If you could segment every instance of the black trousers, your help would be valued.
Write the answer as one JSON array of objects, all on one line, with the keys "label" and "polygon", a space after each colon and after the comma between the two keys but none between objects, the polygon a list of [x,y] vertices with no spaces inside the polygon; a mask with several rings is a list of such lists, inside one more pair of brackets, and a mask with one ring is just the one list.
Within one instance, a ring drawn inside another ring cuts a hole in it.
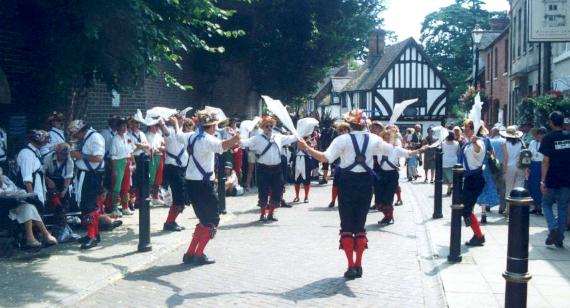
[{"label": "black trousers", "polygon": [[383,170],[379,170],[377,174],[378,174],[378,179],[374,181],[375,193],[375,204],[381,204],[391,206],[394,200],[394,195],[396,192],[398,186],[399,174],[398,170],[387,171]]},{"label": "black trousers", "polygon": [[189,198],[195,213],[201,224],[205,226],[210,225],[218,226],[220,220],[218,212],[218,198],[217,194],[214,190],[213,182],[209,181],[186,180],[186,189],[189,193]]},{"label": "black trousers", "polygon": [[264,208],[268,206],[268,196],[271,191],[271,207],[278,207],[280,203],[282,196],[283,192],[284,182],[281,165],[269,166],[261,164],[258,164],[257,176],[258,190],[258,207]]},{"label": "black trousers", "polygon": [[98,210],[97,199],[102,190],[102,184],[104,172],[91,171],[87,172],[88,171],[79,170],[78,172],[86,174],[85,175],[81,189],[80,211],[85,215],[92,212]]},{"label": "black trousers", "polygon": [[184,206],[187,200],[187,195],[184,183],[185,179],[184,180],[185,172],[185,168],[180,167],[168,164],[165,164],[163,174],[163,186],[166,187],[170,186],[172,193],[173,205],[180,206]]},{"label": "black trousers", "polygon": [[365,232],[365,225],[370,203],[372,199],[373,181],[373,176],[367,172],[359,173],[343,171],[339,181],[339,192],[338,196],[339,200],[339,214],[341,222],[341,232],[350,232],[352,233]]},{"label": "black trousers", "polygon": [[462,192],[464,208],[463,211],[463,216],[468,218],[471,214],[479,196],[483,190],[485,182],[482,172],[475,174],[471,175],[464,178],[463,188]]}]

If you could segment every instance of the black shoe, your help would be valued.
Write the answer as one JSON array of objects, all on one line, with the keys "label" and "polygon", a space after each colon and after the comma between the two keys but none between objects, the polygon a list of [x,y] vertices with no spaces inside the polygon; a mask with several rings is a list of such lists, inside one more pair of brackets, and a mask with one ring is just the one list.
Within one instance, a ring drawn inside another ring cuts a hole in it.
[{"label": "black shoe", "polygon": [[184,254],[183,257],[183,263],[186,264],[190,265],[194,264],[195,260],[195,259],[194,255],[190,255]]},{"label": "black shoe", "polygon": [[328,208],[334,208],[335,204],[334,202],[330,202],[328,206]]},{"label": "black shoe", "polygon": [[200,255],[202,256],[194,256],[193,259],[193,265],[199,266],[203,265],[214,264],[215,262],[215,260],[209,259],[208,258],[205,254]]},{"label": "black shoe", "polygon": [[220,215],[225,215],[228,213],[226,212],[228,211],[224,210],[220,212]]},{"label": "black shoe", "polygon": [[[91,237],[85,236],[77,240],[79,242],[77,243],[83,244],[88,242],[90,238]],[[95,241],[98,243],[101,241],[101,238],[99,234],[96,237]]]},{"label": "black shoe", "polygon": [[305,198],[303,202],[305,203],[309,203],[309,199],[307,198]]},{"label": "black shoe", "polygon": [[352,280],[356,278],[357,278],[358,272],[357,274],[357,269],[354,267],[349,267],[345,273],[344,272],[344,277],[348,280]]},{"label": "black shoe", "polygon": [[101,231],[111,231],[118,227],[122,225],[124,223],[120,220],[116,220],[109,224],[103,224],[99,227]]},{"label": "black shoe", "polygon": [[280,207],[285,208],[290,208],[294,207],[292,205],[285,202],[282,202],[280,206]]},{"label": "black shoe", "polygon": [[558,231],[550,231],[547,238],[545,242],[546,245],[552,245],[556,243],[560,242],[560,237]]},{"label": "black shoe", "polygon": [[267,221],[270,222],[276,222],[279,220],[272,215],[268,215],[267,217]]},{"label": "black shoe", "polygon": [[265,215],[261,215],[259,219],[259,222],[267,222],[267,217],[266,219]]},{"label": "black shoe", "polygon": [[481,218],[481,219],[480,223],[483,224],[487,224],[487,217],[486,215],[482,215]]},{"label": "black shoe", "polygon": [[363,272],[362,267],[355,267],[356,271],[356,278],[361,278],[363,274]]},{"label": "black shoe", "polygon": [[369,210],[370,211],[377,211],[378,209],[376,205],[374,205],[370,207]]},{"label": "black shoe", "polygon": [[129,204],[128,206],[131,211],[135,211],[135,208],[139,208],[137,207],[139,206],[135,207],[135,205],[133,204]]},{"label": "black shoe", "polygon": [[399,206],[403,205],[403,201],[401,200],[397,200],[394,205],[395,206]]},{"label": "black shoe", "polygon": [[378,224],[385,225],[394,224],[394,220],[395,219],[391,218],[384,217],[383,219],[378,222]]},{"label": "black shoe", "polygon": [[89,249],[97,246],[98,244],[98,243],[97,239],[92,239],[90,238],[80,246],[80,249],[83,250]]},{"label": "black shoe", "polygon": [[464,222],[466,227],[470,227],[472,224],[471,218],[469,217],[464,217]]},{"label": "black shoe", "polygon": [[500,214],[504,214],[505,210],[506,209],[499,209],[498,213]]},{"label": "black shoe", "polygon": [[172,231],[179,232],[183,230],[185,230],[185,228],[181,226],[180,226],[175,222],[171,222],[173,223],[164,223],[163,227],[163,231]]},{"label": "black shoe", "polygon": [[328,184],[328,181],[325,179],[321,179],[319,182],[320,185],[327,184]]},{"label": "black shoe", "polygon": [[465,242],[465,245],[468,246],[483,246],[483,245],[485,242],[485,237],[478,238],[474,235],[469,241]]}]

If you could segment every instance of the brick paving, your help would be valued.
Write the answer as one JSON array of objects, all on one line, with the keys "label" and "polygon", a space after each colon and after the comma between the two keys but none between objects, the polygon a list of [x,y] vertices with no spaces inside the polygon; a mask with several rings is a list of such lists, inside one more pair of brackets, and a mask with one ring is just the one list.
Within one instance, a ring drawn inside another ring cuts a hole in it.
[{"label": "brick paving", "polygon": [[[180,262],[186,246],[165,255],[150,267],[128,274],[124,278],[102,289],[76,305],[78,307],[164,307],[189,306],[212,307],[217,306],[256,307],[288,306],[319,307],[337,307],[349,305],[356,307],[446,307],[439,276],[433,267],[429,239],[417,206],[411,203],[397,208],[395,225],[380,228],[377,223],[382,215],[373,211],[369,214],[367,223],[369,248],[364,255],[364,278],[346,282],[342,277],[346,264],[344,255],[338,248],[338,230],[339,220],[337,211],[326,208],[330,197],[330,185],[312,187],[310,204],[299,203],[293,209],[280,209],[276,212],[279,222],[268,224],[258,223],[254,195],[228,199],[228,210],[236,217],[226,224],[222,224],[215,240],[210,243],[206,251],[209,257],[217,260],[216,264],[191,269]],[[291,187],[286,194],[286,200],[293,200]],[[192,231],[186,230],[186,237],[190,237]]]}]

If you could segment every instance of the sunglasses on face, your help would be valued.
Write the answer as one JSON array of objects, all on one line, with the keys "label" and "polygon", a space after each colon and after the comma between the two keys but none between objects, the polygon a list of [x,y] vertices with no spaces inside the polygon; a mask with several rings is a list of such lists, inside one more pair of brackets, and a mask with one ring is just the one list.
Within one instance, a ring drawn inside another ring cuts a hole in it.
[{"label": "sunglasses on face", "polygon": [[268,128],[272,129],[273,127],[273,125],[267,125],[265,126],[264,127],[264,128]]}]

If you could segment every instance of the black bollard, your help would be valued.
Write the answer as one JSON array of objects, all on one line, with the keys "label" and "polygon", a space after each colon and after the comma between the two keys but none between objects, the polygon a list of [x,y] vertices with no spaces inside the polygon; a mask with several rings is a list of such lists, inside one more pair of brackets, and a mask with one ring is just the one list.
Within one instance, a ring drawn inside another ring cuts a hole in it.
[{"label": "black bollard", "polygon": [[453,167],[453,191],[451,208],[452,208],[451,226],[450,235],[450,246],[449,250],[448,261],[452,263],[462,262],[461,249],[461,235],[463,204],[463,196],[462,192],[463,188],[463,176],[464,170],[462,165],[458,164]]},{"label": "black bollard", "polygon": [[225,169],[225,159],[224,154],[220,154],[222,155],[219,155],[218,174],[218,213],[222,213],[226,211],[226,197],[225,184],[226,180]]},{"label": "black bollard", "polygon": [[434,196],[434,209],[432,219],[438,219],[443,218],[442,209],[442,195],[443,175],[442,162],[443,154],[441,146],[436,148],[435,165],[435,173]]},{"label": "black bollard", "polygon": [[152,250],[152,246],[150,242],[150,209],[149,186],[149,158],[147,155],[143,154],[139,164],[136,167],[136,176],[139,177],[139,187],[136,187],[138,194],[138,198],[142,198],[139,202],[139,237],[138,252],[147,252]]},{"label": "black bollard", "polygon": [[511,191],[509,197],[505,198],[509,204],[508,248],[507,255],[507,267],[502,276],[506,279],[505,308],[522,308],[527,307],[527,284],[531,277],[528,271],[529,241],[529,206],[534,203],[527,190],[521,187],[517,187]]}]

